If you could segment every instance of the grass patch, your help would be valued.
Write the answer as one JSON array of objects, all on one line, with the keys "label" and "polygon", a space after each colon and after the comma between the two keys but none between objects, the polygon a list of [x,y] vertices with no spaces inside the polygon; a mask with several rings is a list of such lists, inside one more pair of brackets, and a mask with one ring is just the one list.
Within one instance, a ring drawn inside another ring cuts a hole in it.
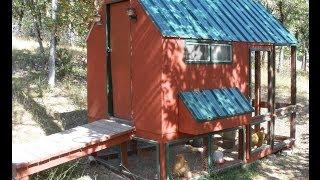
[{"label": "grass patch", "polygon": [[48,169],[32,175],[30,177],[31,180],[55,180],[70,179],[74,179],[79,178],[84,175],[84,170],[85,170],[84,166],[80,163],[80,160],[75,160],[57,166],[50,169]]},{"label": "grass patch", "polygon": [[200,179],[215,180],[248,180],[255,179],[255,177],[258,173],[257,169],[259,165],[258,161],[254,163],[250,164],[243,167],[239,167],[230,169],[231,170],[226,170],[225,172],[208,176],[201,177]]}]

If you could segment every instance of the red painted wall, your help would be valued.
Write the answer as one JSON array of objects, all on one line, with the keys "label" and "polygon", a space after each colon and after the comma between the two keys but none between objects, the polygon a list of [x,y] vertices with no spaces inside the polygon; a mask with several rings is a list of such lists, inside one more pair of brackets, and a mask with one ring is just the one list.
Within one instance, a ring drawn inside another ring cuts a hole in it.
[{"label": "red painted wall", "polygon": [[163,39],[160,33],[145,12],[140,4],[136,0],[131,4],[136,10],[138,20],[135,22],[131,21],[132,33],[132,91],[133,99],[132,97],[133,118],[137,131],[144,131],[147,133],[162,134],[161,117],[161,102],[162,104],[161,97],[161,82],[163,51],[162,47]]},{"label": "red painted wall", "polygon": [[105,7],[100,9],[99,14],[101,15],[102,23],[103,25],[92,24],[91,29],[87,38],[87,105],[89,122],[101,119],[107,117],[107,106],[106,99],[107,101],[106,90],[106,54],[105,50],[106,43],[105,12]]},{"label": "red painted wall", "polygon": [[179,100],[178,106],[179,108],[179,119],[178,123],[179,127],[179,132],[183,132],[184,133],[197,135],[202,134],[209,133],[215,131],[219,131],[225,129],[234,127],[246,124],[248,124],[251,117],[251,113],[234,117],[223,119],[219,119],[212,121],[205,122],[199,123],[193,119],[192,115],[191,114],[184,104]]},{"label": "red painted wall", "polygon": [[[211,89],[225,87],[238,87],[243,94],[248,95],[249,61],[248,57],[249,53],[249,45],[245,43],[232,43],[233,60],[231,64],[186,64],[183,59],[184,49],[184,40],[176,39],[165,39],[163,46],[165,51],[165,55],[163,61],[162,84],[161,83],[162,89],[163,102],[162,111],[162,133],[173,133],[178,131],[178,121],[181,121],[178,116],[179,112],[178,103],[178,93],[181,91],[185,91],[199,89]],[[185,123],[188,129],[196,124]],[[197,132],[199,129],[195,129]]]}]

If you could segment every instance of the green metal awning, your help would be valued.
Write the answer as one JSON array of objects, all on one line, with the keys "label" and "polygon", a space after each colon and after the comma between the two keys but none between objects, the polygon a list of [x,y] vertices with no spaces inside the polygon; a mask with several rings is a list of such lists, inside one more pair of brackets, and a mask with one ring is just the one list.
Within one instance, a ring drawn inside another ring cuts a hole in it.
[{"label": "green metal awning", "polygon": [[187,108],[192,115],[194,119],[199,122],[210,121],[217,119],[231,117],[245,114],[253,112],[254,110],[250,104],[249,100],[242,94],[238,88],[223,88],[219,89],[215,89],[195,91],[182,92],[178,95]]}]

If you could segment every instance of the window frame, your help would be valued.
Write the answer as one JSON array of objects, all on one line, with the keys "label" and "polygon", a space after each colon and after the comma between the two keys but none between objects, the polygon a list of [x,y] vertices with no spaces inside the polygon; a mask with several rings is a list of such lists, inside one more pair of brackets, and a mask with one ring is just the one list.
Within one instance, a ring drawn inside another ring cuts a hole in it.
[{"label": "window frame", "polygon": [[[188,60],[186,56],[186,52],[184,52],[184,62],[187,64],[232,64],[233,62],[233,47],[232,43],[228,42],[221,42],[205,41],[193,40],[189,39],[191,40],[185,40],[184,45],[185,47],[185,49],[188,44],[201,44],[208,45],[209,47],[209,61],[204,61],[192,60]],[[212,46],[215,46],[213,45],[225,46],[229,46],[230,48],[230,61],[213,61],[211,56],[212,50]]]},{"label": "window frame", "polygon": [[[219,63],[226,64],[232,63],[233,58],[232,57],[233,53],[232,52],[233,48],[232,50],[232,44],[223,43],[225,44],[219,43],[213,43],[211,44],[210,45],[210,62],[211,62],[215,64]],[[221,46],[230,47],[230,51],[229,56],[230,54],[230,60],[228,61],[224,61],[218,60],[220,61],[214,61],[212,58],[212,53],[211,55],[212,51],[212,46],[218,46],[216,45]]]},{"label": "window frame", "polygon": [[[203,42],[189,41],[188,40],[188,45],[204,45],[208,46],[208,59],[206,60],[188,60],[186,56],[186,49],[184,53],[184,58],[185,62],[190,63],[210,63],[211,60],[210,43]],[[187,45],[187,41],[185,44],[185,49]]]}]

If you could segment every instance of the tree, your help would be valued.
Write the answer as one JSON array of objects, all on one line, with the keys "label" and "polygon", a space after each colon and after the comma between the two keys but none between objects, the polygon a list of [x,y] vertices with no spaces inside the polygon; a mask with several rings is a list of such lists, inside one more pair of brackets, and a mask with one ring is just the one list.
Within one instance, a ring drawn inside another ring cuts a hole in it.
[{"label": "tree", "polygon": [[[304,55],[304,60],[305,62],[308,55],[309,49],[309,24],[308,20],[309,18],[309,14],[308,1],[304,0],[260,0],[275,17],[286,27],[290,30],[292,34],[295,34],[295,36],[298,41],[298,51]],[[280,49],[280,54],[277,68],[280,68],[283,62],[284,56],[283,48]],[[305,64],[307,63],[302,63]]]},{"label": "tree", "polygon": [[15,19],[18,19],[18,32],[21,33],[22,23],[23,18],[25,14],[25,8],[24,10],[25,2],[26,1],[19,0],[13,0],[13,8],[12,8],[13,10],[12,14]]},{"label": "tree", "polygon": [[42,20],[43,12],[40,12],[44,10],[45,8],[45,1],[37,0],[25,0],[26,2],[26,6],[27,8],[30,12],[33,20],[33,24],[36,36],[39,46],[40,51],[43,56],[44,56],[45,53],[43,45],[42,30]]},{"label": "tree", "polygon": [[55,69],[56,51],[56,45],[57,36],[56,38],[57,28],[57,14],[58,4],[58,0],[52,0],[52,2],[51,7],[52,5],[51,13],[52,21],[53,23],[51,31],[50,49],[49,60],[49,67],[48,82],[51,87],[53,87],[55,84]]}]

